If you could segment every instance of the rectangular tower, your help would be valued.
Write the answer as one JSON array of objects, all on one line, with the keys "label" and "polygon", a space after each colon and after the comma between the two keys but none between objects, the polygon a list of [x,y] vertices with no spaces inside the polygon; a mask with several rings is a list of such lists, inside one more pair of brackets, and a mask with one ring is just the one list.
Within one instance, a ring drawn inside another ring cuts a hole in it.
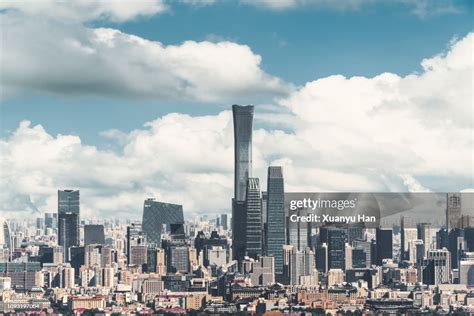
[{"label": "rectangular tower", "polygon": [[63,246],[65,253],[68,253],[68,248],[75,246],[79,246],[80,237],[79,234],[80,210],[80,194],[79,190],[58,190],[58,241],[59,245]]},{"label": "rectangular tower", "polygon": [[266,255],[275,257],[275,274],[280,276],[283,272],[283,246],[285,243],[285,220],[284,197],[284,181],[281,167],[273,166],[268,167],[267,186],[267,210],[266,214],[267,220],[266,247]]},{"label": "rectangular tower", "polygon": [[460,222],[462,213],[461,202],[461,194],[459,193],[448,193],[447,196],[446,220],[446,226],[449,232],[450,229],[460,228]]},{"label": "rectangular tower", "polygon": [[247,213],[246,218],[247,218],[246,229],[246,255],[255,259],[262,255],[262,214],[261,195],[259,183],[259,178],[249,178],[248,183],[246,197],[246,204],[245,204]]}]

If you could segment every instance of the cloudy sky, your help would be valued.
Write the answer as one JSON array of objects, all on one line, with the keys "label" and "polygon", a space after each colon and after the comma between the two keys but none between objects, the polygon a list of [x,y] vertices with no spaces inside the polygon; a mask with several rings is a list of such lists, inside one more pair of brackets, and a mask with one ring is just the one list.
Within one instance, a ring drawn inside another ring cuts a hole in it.
[{"label": "cloudy sky", "polygon": [[268,165],[283,165],[286,191],[458,191],[474,189],[473,72],[474,34],[472,28],[473,4],[469,1],[401,0],[386,1],[366,0],[285,0],[237,1],[190,0],[106,1],[93,0],[63,1],[44,0],[40,1],[4,1],[0,3],[1,42],[0,67],[1,104],[0,109],[0,214],[6,216],[27,216],[32,212],[48,212],[57,210],[57,188],[81,189],[81,213],[88,218],[121,217],[140,218],[144,198],[151,197],[184,205],[186,215],[229,212],[233,188],[233,144],[230,105],[235,104],[256,104],[254,135],[254,176],[260,177],[265,190]]}]

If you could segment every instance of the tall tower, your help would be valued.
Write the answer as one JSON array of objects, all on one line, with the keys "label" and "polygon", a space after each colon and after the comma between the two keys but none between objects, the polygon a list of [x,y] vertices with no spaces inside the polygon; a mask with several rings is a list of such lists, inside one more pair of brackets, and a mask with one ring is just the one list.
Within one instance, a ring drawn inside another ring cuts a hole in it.
[{"label": "tall tower", "polygon": [[260,187],[258,178],[249,178],[248,183],[246,197],[247,224],[246,225],[246,255],[255,259],[258,259],[262,254],[262,205]]},{"label": "tall tower", "polygon": [[234,197],[232,203],[232,231],[233,247],[232,245],[233,258],[240,262],[245,255],[246,241],[246,232],[247,214],[245,202],[248,177],[251,177],[252,151],[252,127],[254,108],[252,105],[246,106],[233,105],[232,109],[233,113],[234,139]]},{"label": "tall tower", "polygon": [[73,246],[79,246],[80,237],[79,236],[80,207],[80,194],[79,190],[58,190],[58,244],[64,247],[65,259],[67,259],[68,249]]},{"label": "tall tower", "polygon": [[460,228],[461,212],[461,194],[459,193],[448,193],[447,196],[446,220],[446,226],[448,230],[448,231],[455,228]]},{"label": "tall tower", "polygon": [[285,220],[284,197],[284,181],[281,167],[277,166],[271,166],[268,168],[267,183],[267,210],[266,214],[267,218],[266,248],[267,247],[266,255],[275,257],[275,274],[280,276],[283,272],[283,249],[282,247],[285,243]]}]

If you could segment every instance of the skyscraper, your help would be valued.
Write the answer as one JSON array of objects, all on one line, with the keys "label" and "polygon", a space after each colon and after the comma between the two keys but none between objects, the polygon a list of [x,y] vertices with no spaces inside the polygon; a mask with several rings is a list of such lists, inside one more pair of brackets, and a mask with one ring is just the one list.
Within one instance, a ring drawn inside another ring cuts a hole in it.
[{"label": "skyscraper", "polygon": [[283,273],[283,249],[282,247],[285,243],[285,220],[284,197],[284,184],[282,171],[282,167],[274,167],[270,166],[268,169],[267,184],[267,210],[266,214],[267,218],[266,251],[266,255],[275,257],[275,274],[280,275]]},{"label": "skyscraper", "polygon": [[80,194],[79,190],[58,190],[58,214],[65,213],[73,213],[79,215],[80,215]]},{"label": "skyscraper", "polygon": [[224,230],[228,230],[228,218],[227,214],[221,214],[220,221],[220,223]]},{"label": "skyscraper", "polygon": [[432,285],[439,284],[447,283],[451,283],[451,263],[450,252],[446,249],[432,249],[427,252],[426,258],[423,263],[423,270],[422,275],[424,284]]},{"label": "skyscraper", "polygon": [[143,231],[146,235],[148,243],[153,243],[157,245],[161,244],[162,225],[166,224],[169,228],[171,237],[176,238],[184,238],[184,218],[182,205],[160,202],[153,199],[147,199],[144,203],[142,226]]},{"label": "skyscraper", "polygon": [[262,255],[262,205],[260,187],[258,178],[249,178],[248,183],[246,197],[246,209],[247,213],[246,234],[246,255],[255,259]]},{"label": "skyscraper", "polygon": [[447,196],[446,220],[446,226],[448,230],[448,231],[455,228],[460,228],[461,212],[461,194],[459,193],[448,193]]},{"label": "skyscraper", "polygon": [[328,269],[338,269],[345,270],[345,246],[347,239],[346,231],[344,229],[336,228],[329,228],[327,231],[328,253]]},{"label": "skyscraper", "polygon": [[417,229],[416,229],[412,219],[410,217],[402,216],[401,218],[400,225],[401,231],[400,254],[400,261],[408,260],[408,243],[413,240],[417,240]]},{"label": "skyscraper", "polygon": [[67,253],[68,248],[74,246],[79,246],[79,232],[80,210],[80,195],[79,190],[58,190],[58,243],[64,247],[65,253]]},{"label": "skyscraper", "polygon": [[252,127],[254,108],[252,105],[246,106],[233,105],[232,109],[233,111],[234,135],[234,164],[235,168],[234,189],[234,199],[237,201],[243,201],[245,198],[247,181],[250,176],[251,178],[252,168]]},{"label": "skyscraper", "polygon": [[433,248],[433,232],[432,227],[430,223],[418,223],[417,226],[417,235],[418,239],[423,241],[423,248],[424,256],[428,251],[429,250],[435,248],[434,246]]},{"label": "skyscraper", "polygon": [[131,256],[132,252],[132,247],[137,246],[144,246],[146,243],[146,237],[142,230],[142,224],[132,223],[131,225],[127,227],[126,240],[127,238],[127,262],[130,264],[132,260]]},{"label": "skyscraper", "polygon": [[392,233],[392,229],[378,228],[376,231],[376,262],[374,262],[378,265],[382,265],[383,259],[393,259],[393,252]]},{"label": "skyscraper", "polygon": [[252,105],[246,106],[233,105],[234,147],[234,198],[232,204],[232,222],[233,258],[241,261],[245,255],[246,239],[246,219],[245,198],[248,178],[251,177],[252,163],[252,127],[254,108]]}]

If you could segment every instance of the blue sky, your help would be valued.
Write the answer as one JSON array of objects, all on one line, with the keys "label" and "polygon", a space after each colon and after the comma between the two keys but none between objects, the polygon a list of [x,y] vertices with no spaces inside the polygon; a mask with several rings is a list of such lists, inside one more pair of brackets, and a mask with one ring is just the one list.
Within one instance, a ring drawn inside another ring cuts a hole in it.
[{"label": "blue sky", "polygon": [[[266,72],[299,86],[316,79],[336,74],[371,77],[384,72],[392,72],[403,76],[421,70],[419,61],[445,51],[453,38],[465,36],[472,28],[472,1],[454,1],[460,12],[443,14],[429,14],[423,17],[414,14],[408,5],[373,5],[356,10],[304,7],[281,10],[273,10],[239,4],[233,1],[226,1],[211,5],[190,5],[173,3],[167,12],[149,17],[140,17],[131,21],[115,23],[106,20],[87,22],[89,27],[110,27],[151,40],[158,41],[166,45],[177,45],[187,40],[201,41],[210,40],[216,41],[227,40],[250,46],[253,52],[262,56],[262,67]],[[5,135],[16,128],[21,120],[26,119],[44,126],[53,134],[79,134],[85,143],[106,146],[104,139],[98,133],[112,128],[128,131],[139,127],[145,122],[171,112],[188,113],[192,115],[213,114],[229,107],[232,102],[167,101],[148,99],[144,100],[79,96],[73,97],[31,93],[23,93],[2,102],[1,135]],[[256,100],[252,103],[268,103],[270,100]]]},{"label": "blue sky", "polygon": [[256,105],[253,146],[253,175],[264,181],[268,165],[283,166],[286,191],[350,191],[389,192],[474,191],[472,81],[474,70],[473,59],[473,1],[400,0],[384,1],[360,0],[298,0],[222,1],[202,0],[70,1],[44,0],[0,3],[3,51],[0,55],[2,101],[0,108],[0,212],[13,215],[56,210],[58,188],[81,190],[81,210],[86,217],[119,216],[140,218],[144,199],[151,197],[167,202],[183,204],[186,214],[228,213],[233,190],[233,136],[230,108],[233,103]]}]

